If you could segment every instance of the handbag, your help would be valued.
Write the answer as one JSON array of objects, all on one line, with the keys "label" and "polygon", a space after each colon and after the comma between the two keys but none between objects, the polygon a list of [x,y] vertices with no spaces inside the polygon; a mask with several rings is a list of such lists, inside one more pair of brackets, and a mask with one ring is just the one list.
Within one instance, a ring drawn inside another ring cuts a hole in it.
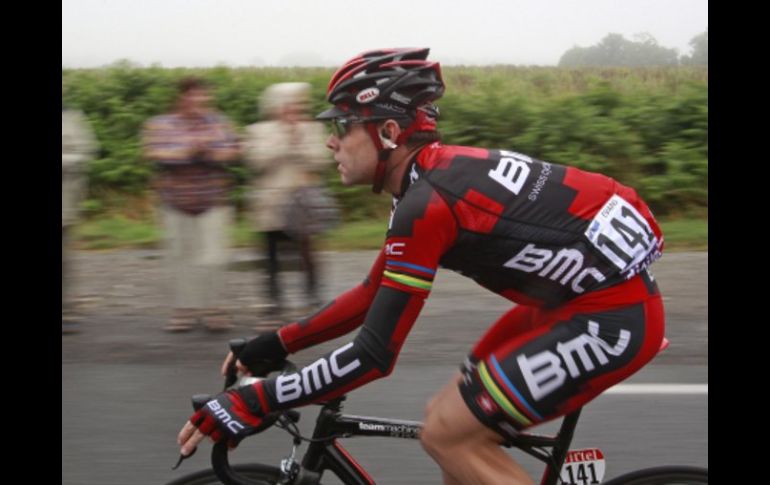
[{"label": "handbag", "polygon": [[316,235],[329,231],[340,223],[340,212],[336,201],[328,189],[322,186],[308,186],[295,189],[289,198],[289,204],[285,207],[284,218],[286,232],[293,236]]}]

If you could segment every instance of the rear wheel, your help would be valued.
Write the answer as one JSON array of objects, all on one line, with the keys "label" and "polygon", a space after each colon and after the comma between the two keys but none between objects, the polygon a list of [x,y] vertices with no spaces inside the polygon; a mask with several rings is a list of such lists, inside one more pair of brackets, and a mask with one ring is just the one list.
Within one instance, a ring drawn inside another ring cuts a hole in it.
[{"label": "rear wheel", "polygon": [[[271,466],[259,464],[244,464],[242,465],[234,465],[230,468],[239,476],[256,485],[270,485],[279,483],[282,474],[278,468]],[[213,485],[222,483],[212,470],[209,469],[190,474],[179,478],[166,485]]]},{"label": "rear wheel", "polygon": [[605,482],[604,485],[695,485],[708,484],[708,470],[702,468],[678,466],[666,466],[641,470],[629,473]]}]

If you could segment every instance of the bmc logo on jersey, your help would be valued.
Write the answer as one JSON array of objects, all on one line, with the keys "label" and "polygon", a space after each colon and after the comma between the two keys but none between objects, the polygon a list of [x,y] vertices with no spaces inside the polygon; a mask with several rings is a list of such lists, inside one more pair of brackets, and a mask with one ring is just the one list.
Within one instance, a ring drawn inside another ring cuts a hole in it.
[{"label": "bmc logo on jersey", "polygon": [[388,256],[393,256],[393,255],[397,256],[404,255],[404,250],[406,246],[406,243],[400,242],[394,242],[385,245],[385,254]]},{"label": "bmc logo on jersey", "polygon": [[599,366],[606,366],[609,362],[608,355],[618,357],[627,349],[632,333],[625,329],[621,329],[617,341],[613,347],[599,337],[599,323],[588,320],[588,333],[583,333],[568,341],[556,343],[556,354],[549,349],[530,356],[522,354],[517,357],[517,362],[529,390],[534,400],[539,400],[561,387],[564,383],[568,374],[573,380],[581,375],[580,363],[585,372],[589,372],[595,369],[594,361],[588,354],[592,354]]},{"label": "bmc logo on jersey", "polygon": [[322,358],[304,368],[299,372],[279,376],[276,381],[276,388],[277,400],[282,403],[296,399],[305,394],[309,395],[315,390],[317,391],[332,383],[332,376],[341,378],[361,366],[361,362],[357,358],[345,365],[340,367],[338,359],[345,352],[353,346],[352,342],[333,352],[328,359]]},{"label": "bmc logo on jersey", "polygon": [[488,176],[502,185],[513,194],[518,195],[527,179],[531,171],[530,166],[532,163],[532,159],[526,155],[515,152],[500,150],[502,156],[496,168],[488,172]]},{"label": "bmc logo on jersey", "polygon": [[563,248],[554,254],[553,250],[537,248],[534,244],[530,243],[516,255],[505,263],[504,266],[529,273],[538,272],[538,276],[548,278],[564,286],[570,284],[572,291],[579,294],[584,292],[583,281],[589,276],[597,282],[605,281],[604,275],[594,267],[583,268],[584,262],[583,254],[579,250]]}]

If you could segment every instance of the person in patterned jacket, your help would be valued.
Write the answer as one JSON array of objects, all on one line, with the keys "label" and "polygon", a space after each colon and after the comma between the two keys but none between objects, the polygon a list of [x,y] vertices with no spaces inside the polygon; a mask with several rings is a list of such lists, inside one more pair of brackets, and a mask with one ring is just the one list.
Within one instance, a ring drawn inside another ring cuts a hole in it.
[{"label": "person in patterned jacket", "polygon": [[184,77],[177,83],[178,95],[175,111],[153,117],[145,123],[142,136],[144,157],[157,168],[153,186],[158,190],[166,250],[166,257],[172,289],[173,314],[164,329],[170,332],[188,332],[202,322],[208,330],[220,331],[232,328],[232,317],[223,309],[222,292],[228,255],[228,231],[232,222],[234,209],[228,197],[233,187],[233,179],[227,167],[240,161],[241,151],[237,133],[231,121],[211,107],[211,88],[204,80],[193,77]]},{"label": "person in patterned jacket", "polygon": [[[178,436],[182,454],[190,454],[205,435],[235,445],[245,436],[260,431],[266,413],[333,398],[391,373],[401,348],[429,294],[439,265],[458,272],[516,304],[492,325],[472,349],[461,370],[428,404],[420,442],[442,468],[444,483],[532,483],[523,468],[499,447],[508,435],[571,412],[640,369],[657,353],[663,340],[664,318],[662,299],[648,266],[662,254],[663,234],[648,207],[633,189],[605,176],[539,160],[516,151],[443,145],[436,129],[437,107],[432,103],[445,92],[439,64],[428,60],[428,49],[386,49],[363,53],[347,62],[331,78],[327,98],[334,106],[317,117],[331,122],[333,131],[326,144],[335,156],[343,185],[373,184],[373,191],[393,194],[393,207],[384,246],[365,280],[310,317],[251,340],[239,357],[237,365],[243,373],[266,361],[278,361],[290,354],[361,328],[352,341],[302,369],[221,394],[193,415]],[[226,427],[217,409],[225,409],[239,425]]]}]

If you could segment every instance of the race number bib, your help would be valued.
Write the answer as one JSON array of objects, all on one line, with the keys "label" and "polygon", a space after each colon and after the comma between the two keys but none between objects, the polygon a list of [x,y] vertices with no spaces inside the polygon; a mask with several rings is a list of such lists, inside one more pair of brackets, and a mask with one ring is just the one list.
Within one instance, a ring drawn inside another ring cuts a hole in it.
[{"label": "race number bib", "polygon": [[623,273],[629,272],[631,276],[650,263],[650,255],[659,253],[659,241],[643,216],[630,204],[617,194],[612,196],[598,212],[586,230],[585,235],[591,243],[615,265]]},{"label": "race number bib", "polygon": [[562,484],[567,485],[591,485],[601,483],[605,473],[605,461],[602,452],[597,448],[590,449],[572,450],[568,452],[565,462],[561,470],[560,477]]}]

